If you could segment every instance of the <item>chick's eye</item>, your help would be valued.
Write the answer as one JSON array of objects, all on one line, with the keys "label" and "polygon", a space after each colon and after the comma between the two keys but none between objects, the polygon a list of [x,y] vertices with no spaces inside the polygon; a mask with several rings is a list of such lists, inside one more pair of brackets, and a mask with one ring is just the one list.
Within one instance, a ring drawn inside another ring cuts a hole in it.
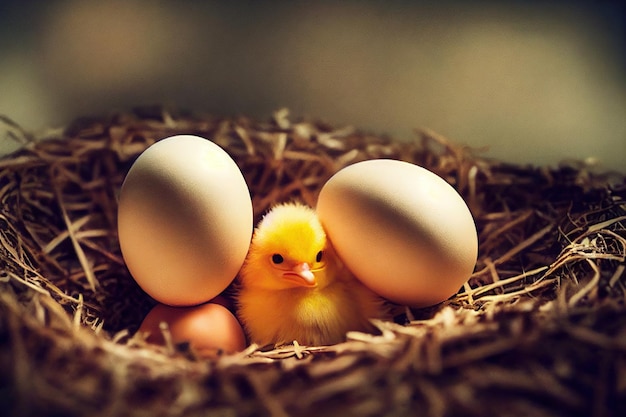
[{"label": "chick's eye", "polygon": [[284,260],[284,258],[279,254],[273,254],[271,259],[274,264],[281,264]]},{"label": "chick's eye", "polygon": [[319,251],[316,256],[316,260],[317,262],[321,262],[323,257],[323,252],[321,251]]}]

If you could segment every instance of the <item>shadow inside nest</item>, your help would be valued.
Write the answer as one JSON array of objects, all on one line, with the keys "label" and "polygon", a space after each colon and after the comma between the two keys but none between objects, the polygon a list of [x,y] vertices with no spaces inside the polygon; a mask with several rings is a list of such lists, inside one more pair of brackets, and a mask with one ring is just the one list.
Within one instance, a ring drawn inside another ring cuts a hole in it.
[{"label": "shadow inside nest", "polygon": [[[78,120],[62,132],[49,132],[36,139],[9,122],[6,135],[23,141],[24,149],[0,159],[0,259],[2,263],[0,308],[1,374],[0,381],[26,410],[20,415],[35,415],[49,404],[69,414],[110,415],[141,399],[153,401],[157,392],[171,399],[165,415],[193,414],[192,410],[237,410],[244,415],[254,415],[255,406],[265,415],[411,415],[416,406],[433,416],[467,414],[552,415],[555,411],[569,415],[620,415],[626,403],[626,273],[626,180],[622,174],[590,172],[584,165],[566,165],[554,168],[511,165],[484,158],[429,131],[419,131],[415,140],[405,142],[307,120],[292,120],[283,109],[267,121],[188,114],[155,107],[99,118]],[[345,343],[329,346],[251,347],[235,356],[216,353],[214,360],[199,360],[186,346],[152,347],[132,335],[155,302],[140,289],[127,271],[120,253],[116,227],[117,196],[126,173],[139,154],[160,138],[182,133],[210,138],[233,156],[250,187],[256,221],[274,203],[296,199],[314,207],[319,189],[332,174],[346,165],[367,159],[384,158],[404,160],[423,166],[444,178],[463,196],[474,216],[479,236],[479,256],[474,273],[456,295],[438,305],[420,310],[396,305],[394,322],[376,322],[377,334],[349,333]],[[56,378],[60,392],[69,392],[92,372],[100,372],[90,387],[111,384],[117,371],[116,389],[125,396],[116,402],[105,394],[92,398],[96,389],[86,388],[65,402],[52,399],[50,383],[35,386],[28,382],[37,368],[39,381]],[[75,363],[74,374],[56,376],[67,363]],[[32,393],[35,399],[31,410],[24,399]],[[178,397],[185,389],[189,390],[185,402]],[[144,387],[145,392],[136,391],[132,384]],[[129,368],[121,372],[115,361]],[[146,402],[147,411],[157,402]]]}]

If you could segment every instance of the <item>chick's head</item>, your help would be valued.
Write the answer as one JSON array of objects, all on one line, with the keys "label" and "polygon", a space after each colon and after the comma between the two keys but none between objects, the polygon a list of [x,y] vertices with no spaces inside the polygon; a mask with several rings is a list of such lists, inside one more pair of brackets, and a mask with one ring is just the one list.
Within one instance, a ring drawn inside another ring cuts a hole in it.
[{"label": "chick's head", "polygon": [[309,288],[322,287],[328,284],[327,278],[329,255],[326,235],[313,209],[300,204],[284,204],[275,207],[267,213],[258,225],[253,236],[248,255],[241,272],[240,277],[243,285],[253,287],[277,290],[295,288]]}]

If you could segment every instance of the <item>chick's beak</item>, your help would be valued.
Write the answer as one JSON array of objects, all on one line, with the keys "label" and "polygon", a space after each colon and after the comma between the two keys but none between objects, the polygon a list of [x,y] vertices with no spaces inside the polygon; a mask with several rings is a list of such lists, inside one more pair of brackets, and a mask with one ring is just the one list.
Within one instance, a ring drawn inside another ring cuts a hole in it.
[{"label": "chick's beak", "polygon": [[292,282],[298,285],[306,287],[313,287],[317,285],[314,273],[312,272],[308,263],[305,262],[296,264],[290,271],[284,273],[283,276]]}]

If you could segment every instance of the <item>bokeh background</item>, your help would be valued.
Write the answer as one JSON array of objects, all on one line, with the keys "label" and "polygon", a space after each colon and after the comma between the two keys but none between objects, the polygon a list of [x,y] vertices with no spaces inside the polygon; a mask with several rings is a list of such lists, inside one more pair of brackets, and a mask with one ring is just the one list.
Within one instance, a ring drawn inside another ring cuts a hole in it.
[{"label": "bokeh background", "polygon": [[[0,112],[30,131],[63,125],[78,116],[96,115],[139,105],[160,103],[220,115],[247,115],[267,119],[276,108],[289,107],[293,115],[321,119],[337,125],[353,125],[361,129],[402,139],[414,137],[414,128],[430,128],[461,144],[487,149],[484,154],[510,162],[554,165],[563,160],[583,160],[601,169],[626,170],[626,60],[624,18],[625,8],[620,2],[564,1],[291,1],[287,2],[80,0],[52,1],[5,1],[0,2]],[[7,151],[12,145],[1,135],[0,151]]]}]

